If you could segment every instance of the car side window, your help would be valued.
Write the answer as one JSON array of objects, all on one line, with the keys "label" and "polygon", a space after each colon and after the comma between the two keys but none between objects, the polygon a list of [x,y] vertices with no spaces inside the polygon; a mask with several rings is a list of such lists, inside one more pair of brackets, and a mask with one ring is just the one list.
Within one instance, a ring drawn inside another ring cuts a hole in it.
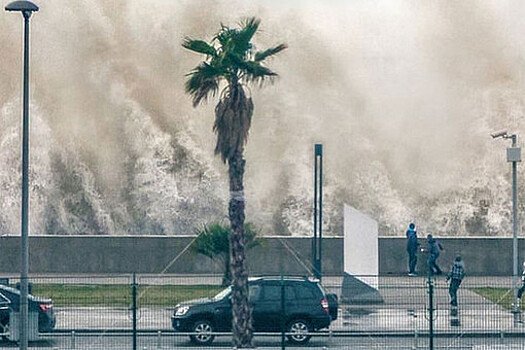
[{"label": "car side window", "polygon": [[294,288],[297,299],[316,299],[313,289],[308,286],[304,285],[294,285]]},{"label": "car side window", "polygon": [[259,285],[250,285],[249,288],[249,301],[252,302],[258,301],[260,297],[261,291],[261,286]]},{"label": "car side window", "polygon": [[[264,289],[263,297],[265,301],[280,301],[281,299],[281,295],[282,289],[280,285],[266,285],[265,284]],[[292,287],[293,286],[287,285],[286,284],[284,294],[285,292],[285,299],[286,301],[290,301],[295,300],[296,296],[295,292]]]},{"label": "car side window", "polygon": [[265,285],[264,288],[263,299],[266,301],[277,301],[281,299],[281,290],[280,286],[276,285]]}]

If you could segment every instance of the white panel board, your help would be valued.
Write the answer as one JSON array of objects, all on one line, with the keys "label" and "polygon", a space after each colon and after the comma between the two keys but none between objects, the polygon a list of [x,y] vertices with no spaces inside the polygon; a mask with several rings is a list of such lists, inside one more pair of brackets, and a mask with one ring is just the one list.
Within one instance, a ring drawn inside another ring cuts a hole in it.
[{"label": "white panel board", "polygon": [[345,203],[344,208],[344,272],[354,276],[363,282],[376,289],[378,288],[378,275],[379,271],[378,252],[378,222]]}]

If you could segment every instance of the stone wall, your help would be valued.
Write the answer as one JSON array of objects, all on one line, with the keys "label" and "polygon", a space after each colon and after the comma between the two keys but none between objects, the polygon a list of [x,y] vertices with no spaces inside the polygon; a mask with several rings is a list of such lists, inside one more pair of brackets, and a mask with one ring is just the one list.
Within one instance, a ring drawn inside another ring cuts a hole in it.
[{"label": "stone wall", "polygon": [[[204,274],[221,273],[221,265],[205,257],[195,254],[187,247],[194,237],[184,236],[30,236],[30,274],[59,273],[63,274],[94,273],[159,273]],[[512,238],[477,238],[455,237],[439,239],[445,248],[438,262],[447,272],[457,252],[463,256],[469,275],[512,275]],[[261,245],[248,251],[248,267],[252,275],[267,274],[279,274],[281,270],[286,274],[304,275],[309,273],[311,257],[311,239],[300,237],[264,237]],[[381,275],[406,273],[407,261],[404,238],[379,237],[379,270]],[[343,238],[324,238],[323,243],[323,275],[343,275]],[[0,273],[15,274],[19,272],[20,253],[19,248],[19,237],[3,236],[0,240]],[[525,258],[525,239],[520,239],[519,246],[520,264]],[[426,256],[420,254],[418,264],[419,271],[425,271]],[[424,246],[426,240],[420,240]]]}]

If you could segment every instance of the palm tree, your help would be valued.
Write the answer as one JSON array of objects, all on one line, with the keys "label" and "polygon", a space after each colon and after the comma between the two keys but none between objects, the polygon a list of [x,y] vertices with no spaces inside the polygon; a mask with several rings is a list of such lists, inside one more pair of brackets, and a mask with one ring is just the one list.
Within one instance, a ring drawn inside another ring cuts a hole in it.
[{"label": "palm tree", "polygon": [[[198,236],[193,243],[191,249],[195,252],[223,264],[223,271],[222,286],[225,287],[230,285],[232,281],[229,255],[230,253],[229,243],[231,232],[231,228],[217,223],[214,223],[210,225],[205,224],[200,228],[196,232]],[[260,245],[260,241],[256,238],[257,232],[251,223],[246,223],[244,227],[246,249],[250,249],[256,246]]]},{"label": "palm tree", "polygon": [[228,212],[232,231],[230,238],[230,262],[232,274],[233,343],[236,348],[252,348],[252,338],[251,313],[248,302],[247,273],[245,259],[245,244],[244,229],[245,211],[243,178],[245,169],[244,150],[254,109],[251,97],[246,95],[245,86],[250,83],[261,83],[278,75],[263,65],[265,59],[284,50],[287,46],[283,44],[261,51],[256,51],[251,41],[260,24],[260,19],[248,18],[240,24],[239,28],[233,28],[223,25],[210,43],[200,40],[185,38],[182,44],[184,48],[205,55],[206,59],[188,74],[184,90],[191,95],[194,108],[211,96],[215,96],[223,85],[215,111],[215,120],[213,129],[217,135],[215,154],[220,155],[224,163],[228,163],[230,195]]}]

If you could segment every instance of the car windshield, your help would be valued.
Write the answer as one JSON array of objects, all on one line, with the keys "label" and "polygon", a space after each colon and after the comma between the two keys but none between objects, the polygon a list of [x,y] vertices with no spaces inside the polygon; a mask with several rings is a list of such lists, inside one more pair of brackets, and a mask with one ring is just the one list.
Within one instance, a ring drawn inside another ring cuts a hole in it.
[{"label": "car windshield", "polygon": [[227,288],[218,293],[213,299],[216,300],[221,300],[226,297],[226,296],[230,294],[232,287],[231,289],[231,286]]}]

